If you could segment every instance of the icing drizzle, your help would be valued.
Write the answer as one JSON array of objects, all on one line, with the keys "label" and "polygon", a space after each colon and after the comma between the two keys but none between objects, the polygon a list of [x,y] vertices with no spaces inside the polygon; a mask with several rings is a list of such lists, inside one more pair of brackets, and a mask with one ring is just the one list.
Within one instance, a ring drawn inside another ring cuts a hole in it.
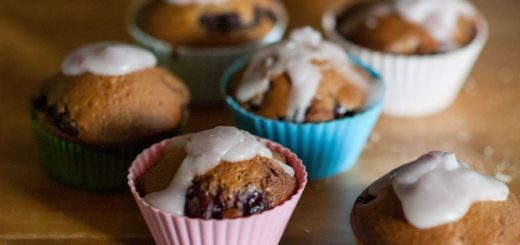
[{"label": "icing drizzle", "polygon": [[125,75],[140,70],[153,67],[157,64],[157,60],[155,56],[147,50],[131,45],[113,42],[101,42],[83,46],[67,56],[64,60],[61,67],[63,75],[73,76],[82,74],[88,72],[103,76],[114,76]]},{"label": "icing drizzle", "polygon": [[[221,160],[232,162],[242,161],[251,159],[258,155],[263,157],[272,158],[272,152],[264,145],[258,141],[256,137],[245,131],[232,127],[219,126],[215,128],[197,133],[188,136],[185,148],[187,155],[181,164],[168,187],[161,191],[148,194],[144,198],[153,206],[170,213],[180,216],[184,215],[185,196],[191,184],[193,178],[198,175],[202,175],[212,168],[218,165]],[[276,161],[289,175],[294,176],[294,170],[288,165],[282,162]]]},{"label": "icing drizzle", "polygon": [[[354,70],[344,51],[333,43],[323,40],[321,34],[310,27],[304,27],[293,31],[290,35],[289,40],[272,46],[259,51],[253,57],[251,63],[247,68],[236,92],[235,97],[241,102],[245,102],[251,100],[256,96],[264,94],[269,88],[270,84],[270,79],[278,75],[286,73],[289,77],[291,81],[291,89],[289,93],[289,101],[285,120],[300,122],[304,121],[305,114],[315,94],[321,79],[321,71],[327,69],[333,68],[347,76],[358,86],[365,89],[367,85],[362,76]],[[320,61],[319,65],[315,61]]]},{"label": "icing drizzle", "polygon": [[473,203],[483,201],[504,201],[508,198],[509,192],[507,185],[494,178],[483,175],[471,170],[464,164],[457,161],[454,153],[438,152],[431,152],[422,156],[413,162],[401,166],[380,179],[368,188],[369,194],[376,196],[379,191],[386,186],[391,185],[401,202],[405,216],[409,223],[418,228],[425,229],[456,221],[462,218],[467,212]]}]

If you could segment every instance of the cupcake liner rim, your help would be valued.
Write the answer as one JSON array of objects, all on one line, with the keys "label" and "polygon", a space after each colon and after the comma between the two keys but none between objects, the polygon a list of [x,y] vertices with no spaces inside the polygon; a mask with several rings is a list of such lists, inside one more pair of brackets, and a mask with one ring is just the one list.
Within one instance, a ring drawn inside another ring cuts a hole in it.
[{"label": "cupcake liner rim", "polygon": [[[230,219],[211,219],[193,218],[185,216],[176,216],[170,213],[161,210],[151,205],[145,201],[136,188],[136,180],[137,178],[132,171],[134,164],[143,157],[143,153],[162,147],[164,147],[159,155],[164,154],[165,146],[174,138],[163,140],[146,149],[140,154],[137,157],[131,164],[127,177],[130,189],[135,198],[139,200],[145,207],[149,208],[155,212],[168,217],[174,217],[181,220],[197,220],[201,222],[214,223],[224,223],[233,220],[241,220],[271,212],[277,209],[302,194],[308,181],[308,175],[305,166],[302,162],[292,151],[275,142],[260,137],[256,137],[270,149],[281,153],[285,156],[289,156],[295,159],[297,161],[293,165],[299,165],[303,172],[302,181],[298,181],[298,189],[286,200],[272,208],[249,216]],[[178,137],[185,137],[183,136],[175,136]],[[151,168],[155,163],[150,166]],[[296,179],[296,172],[295,177]]]},{"label": "cupcake liner rim", "polygon": [[204,55],[209,53],[214,54],[219,54],[240,53],[253,47],[265,44],[271,43],[276,40],[284,33],[288,25],[288,21],[289,19],[287,11],[281,1],[275,0],[275,2],[279,7],[277,19],[271,30],[263,37],[260,40],[248,42],[243,44],[231,46],[211,47],[181,46],[173,47],[168,43],[152,36],[140,28],[136,22],[139,11],[147,4],[154,0],[145,0],[138,3],[134,3],[130,8],[126,16],[126,20],[127,30],[134,39],[143,39],[157,47],[164,52],[173,53],[188,53]]},{"label": "cupcake liner rim", "polygon": [[135,157],[142,149],[119,149],[121,150],[96,148],[76,142],[65,139],[51,132],[38,120],[32,119],[31,126],[35,137],[40,149],[40,161],[48,175],[57,182],[64,185],[72,188],[100,192],[109,192],[121,190],[126,184],[126,171]]}]

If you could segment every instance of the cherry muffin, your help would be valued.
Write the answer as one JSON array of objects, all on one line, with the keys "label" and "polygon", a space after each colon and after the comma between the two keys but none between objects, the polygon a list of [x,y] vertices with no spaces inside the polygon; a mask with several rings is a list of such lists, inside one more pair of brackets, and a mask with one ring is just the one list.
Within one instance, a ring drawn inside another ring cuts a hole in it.
[{"label": "cherry muffin", "polygon": [[469,169],[467,165],[458,161],[453,153],[437,152],[430,152],[416,160],[392,171],[368,187],[357,199],[351,212],[351,224],[356,238],[359,244],[491,244],[518,245],[520,242],[520,203],[515,195],[509,191],[507,185],[491,177],[482,175]]},{"label": "cherry muffin", "polygon": [[260,139],[246,132],[233,127],[218,127],[204,131],[176,137],[153,145],[138,156],[130,168],[128,177],[130,189],[157,244],[207,244],[230,245],[248,244],[259,245],[273,245],[278,243],[297,202],[301,195],[307,181],[307,175],[301,160],[287,149],[271,141]]},{"label": "cherry muffin", "polygon": [[476,36],[476,18],[480,18],[471,3],[461,0],[443,0],[439,1],[425,0],[384,0],[380,1],[359,2],[338,15],[336,27],[339,33],[352,42],[364,47],[386,53],[407,54],[432,54],[445,52],[465,46]]},{"label": "cherry muffin", "polygon": [[348,54],[335,44],[323,39],[319,32],[309,27],[294,30],[287,40],[260,50],[250,59],[242,59],[233,64],[223,76],[221,88],[226,96],[226,101],[232,109],[238,127],[287,146],[302,158],[312,179],[324,178],[339,174],[353,166],[357,160],[379,116],[383,98],[384,88],[376,72],[361,62],[357,57]]},{"label": "cherry muffin", "polygon": [[[146,200],[152,205],[169,212],[194,218],[215,219],[244,217],[275,207],[293,195],[296,189],[297,185],[293,169],[285,163],[284,156],[273,152],[259,142],[255,137],[248,133],[232,127],[218,127],[213,129],[177,138],[171,141],[162,159],[145,173],[138,183],[138,188]],[[174,204],[180,204],[177,208]]]},{"label": "cherry muffin", "polygon": [[274,0],[238,0],[216,1],[204,1],[154,0],[145,5],[137,18],[138,25],[147,33],[174,46],[225,46],[244,43],[262,39],[273,28],[276,23],[281,6]]},{"label": "cherry muffin", "polygon": [[186,81],[192,92],[194,103],[206,105],[222,102],[222,98],[218,92],[218,79],[226,67],[236,58],[249,54],[261,46],[279,41],[282,37],[287,25],[287,13],[282,3],[277,0],[149,0],[135,5],[129,16],[129,32],[136,42],[154,52],[162,63],[166,64],[172,71]]},{"label": "cherry muffin", "polygon": [[488,37],[488,28],[485,19],[469,1],[463,0],[373,0],[375,1],[350,2],[338,8],[333,8],[325,13],[322,23],[328,37],[356,56],[376,69],[386,83],[386,92],[384,112],[390,115],[404,117],[416,117],[432,115],[446,109],[453,103],[478,57]]},{"label": "cherry muffin", "polygon": [[[116,155],[129,151],[136,151],[125,158],[126,162],[120,167],[127,168],[136,153],[153,142],[174,135],[180,128],[186,115],[189,93],[182,81],[164,69],[156,66],[156,59],[149,51],[133,46],[120,43],[105,42],[87,45],[75,51],[64,60],[61,72],[45,83],[33,100],[33,123],[41,140],[46,141],[63,144],[63,148],[58,149],[54,152],[47,151],[45,161],[51,174],[64,182],[76,186],[89,188],[91,180],[95,190],[96,177],[91,176],[97,168],[90,165],[103,165],[102,161],[88,160],[80,154],[76,157],[64,156],[67,147],[77,147],[79,152],[92,150],[92,156],[97,156],[96,152],[112,152]],[[124,185],[124,171],[114,170],[119,186]],[[115,179],[110,179],[105,185],[115,185]],[[80,169],[92,169],[92,173],[86,173]],[[47,142],[45,149],[49,149]],[[60,168],[60,164],[67,165]]]}]

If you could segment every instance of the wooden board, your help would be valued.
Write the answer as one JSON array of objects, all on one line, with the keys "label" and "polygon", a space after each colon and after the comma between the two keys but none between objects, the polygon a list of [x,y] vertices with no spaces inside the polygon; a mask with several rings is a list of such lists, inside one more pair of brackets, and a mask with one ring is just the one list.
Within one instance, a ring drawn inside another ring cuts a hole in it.
[{"label": "wooden board", "polygon": [[[0,0],[0,191],[3,197],[0,203],[0,244],[146,244],[154,243],[128,191],[101,194],[70,189],[54,182],[46,175],[41,165],[37,146],[30,128],[28,113],[30,96],[42,82],[58,70],[62,59],[66,53],[84,43],[102,40],[131,40],[126,33],[124,17],[131,0],[41,0],[37,1],[19,0]],[[348,217],[353,200],[368,183],[398,165],[414,159],[421,154],[432,149],[456,151],[461,159],[491,173],[500,171],[514,178],[509,187],[520,196],[520,182],[516,176],[520,168],[520,109],[520,44],[520,1],[495,1],[475,0],[476,4],[489,21],[491,36],[461,95],[450,109],[437,115],[419,119],[402,119],[382,117],[356,167],[349,172],[330,179],[310,182],[284,234],[281,244],[351,244],[352,240]],[[285,0],[291,15],[291,27],[308,24],[319,27],[322,10],[341,1]],[[193,108],[186,130],[191,132],[219,125],[232,125],[230,111],[224,105],[206,108]]]}]

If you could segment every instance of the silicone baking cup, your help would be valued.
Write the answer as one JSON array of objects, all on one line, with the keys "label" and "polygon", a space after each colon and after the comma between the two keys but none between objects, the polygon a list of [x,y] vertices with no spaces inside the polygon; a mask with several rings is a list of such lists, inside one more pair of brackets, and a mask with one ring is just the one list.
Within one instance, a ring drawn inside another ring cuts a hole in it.
[{"label": "silicone baking cup", "polygon": [[76,188],[100,191],[108,191],[120,189],[126,185],[126,178],[127,170],[133,160],[139,151],[135,150],[112,150],[100,149],[62,139],[47,131],[34,117],[32,120],[32,127],[41,148],[43,165],[51,177],[63,184]]},{"label": "silicone baking cup", "polygon": [[280,145],[266,140],[262,140],[271,150],[281,153],[286,157],[287,161],[294,169],[298,185],[298,189],[288,200],[273,208],[251,216],[233,219],[224,219],[220,220],[212,219],[207,220],[173,215],[162,211],[149,205],[136,190],[136,184],[141,176],[161,158],[169,140],[165,140],[147,149],[137,157],[130,167],[128,177],[128,184],[141,212],[156,243],[161,245],[168,244],[189,244],[240,245],[244,244],[255,245],[273,245],[278,244],[295,207],[307,183],[307,174],[303,165],[296,155]]},{"label": "silicone baking cup", "polygon": [[152,51],[159,59],[161,63],[169,68],[174,73],[180,76],[189,86],[192,97],[192,102],[196,104],[208,104],[222,102],[221,96],[217,93],[219,80],[224,70],[237,58],[255,51],[259,47],[279,41],[282,37],[286,29],[288,21],[288,16],[282,3],[278,1],[279,7],[276,23],[268,34],[258,41],[244,44],[226,47],[193,47],[181,46],[173,47],[169,44],[150,35],[141,29],[136,23],[136,19],[140,10],[148,1],[144,1],[143,3],[137,4],[132,8],[128,16],[128,31],[135,41],[140,45]]},{"label": "silicone baking cup", "polygon": [[238,72],[244,67],[249,59],[243,58],[237,61],[224,73],[221,83],[221,89],[228,105],[232,110],[237,127],[243,129],[261,137],[267,138],[288,147],[300,157],[305,165],[309,175],[309,179],[319,179],[333,176],[349,169],[356,163],[380,115],[383,102],[384,87],[376,72],[362,63],[355,56],[347,55],[354,63],[369,72],[373,77],[371,98],[363,109],[351,115],[330,121],[318,123],[297,123],[275,120],[259,116],[242,108],[229,92],[229,83]]},{"label": "silicone baking cup", "polygon": [[342,12],[347,6],[342,8],[329,10],[324,16],[322,22],[323,28],[327,37],[358,57],[379,72],[385,82],[386,89],[385,104],[383,110],[384,114],[403,117],[417,117],[430,115],[441,111],[449,107],[456,98],[479,55],[488,37],[488,26],[483,17],[476,19],[477,35],[470,43],[463,47],[444,53],[429,55],[404,55],[384,53],[365,48],[348,41],[337,32],[336,25],[337,14]]}]

